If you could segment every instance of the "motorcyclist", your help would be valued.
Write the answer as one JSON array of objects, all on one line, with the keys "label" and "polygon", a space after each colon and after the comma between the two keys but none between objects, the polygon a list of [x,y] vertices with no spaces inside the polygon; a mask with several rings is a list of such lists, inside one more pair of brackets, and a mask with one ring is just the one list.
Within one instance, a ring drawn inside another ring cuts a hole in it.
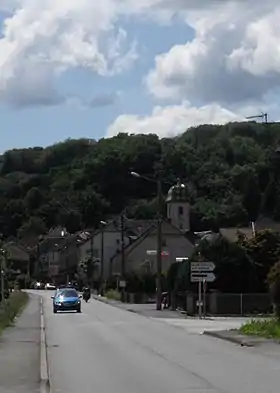
[{"label": "motorcyclist", "polygon": [[84,286],[83,289],[83,298],[84,300],[88,300],[90,297],[90,288],[88,286]]}]

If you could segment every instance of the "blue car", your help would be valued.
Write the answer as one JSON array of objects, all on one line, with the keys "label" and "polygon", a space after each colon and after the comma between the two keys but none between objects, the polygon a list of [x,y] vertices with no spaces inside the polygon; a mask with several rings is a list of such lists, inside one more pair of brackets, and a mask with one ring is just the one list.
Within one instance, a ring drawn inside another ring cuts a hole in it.
[{"label": "blue car", "polygon": [[53,302],[53,312],[57,314],[57,311],[67,311],[69,310],[76,311],[81,314],[81,297],[75,289],[70,288],[66,288],[64,289],[58,290],[55,294],[55,296],[52,296]]}]

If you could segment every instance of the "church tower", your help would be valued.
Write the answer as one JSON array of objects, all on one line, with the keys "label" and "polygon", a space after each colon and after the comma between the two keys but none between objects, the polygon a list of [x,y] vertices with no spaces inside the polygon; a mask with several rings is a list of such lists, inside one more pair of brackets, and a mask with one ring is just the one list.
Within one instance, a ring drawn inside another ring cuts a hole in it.
[{"label": "church tower", "polygon": [[187,187],[183,184],[182,184],[178,178],[177,184],[171,187],[168,193],[166,201],[167,205],[167,217],[171,223],[173,225],[182,230],[187,232],[190,231],[190,204],[188,200],[188,196]]}]

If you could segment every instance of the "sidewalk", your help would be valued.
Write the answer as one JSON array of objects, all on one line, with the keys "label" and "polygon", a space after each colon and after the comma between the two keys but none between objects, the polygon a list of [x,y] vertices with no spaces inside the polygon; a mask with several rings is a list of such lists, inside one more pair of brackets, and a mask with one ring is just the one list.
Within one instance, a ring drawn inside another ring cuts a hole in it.
[{"label": "sidewalk", "polygon": [[182,319],[186,317],[178,311],[174,311],[169,309],[156,310],[156,304],[151,303],[147,304],[141,304],[123,303],[119,301],[108,299],[104,297],[98,295],[92,294],[92,298],[99,301],[109,304],[116,307],[148,317],[153,318],[161,318],[166,319],[170,318],[175,319]]},{"label": "sidewalk", "polygon": [[19,319],[15,321],[15,325],[10,327],[5,330],[0,338],[0,393],[35,393],[39,392],[40,349],[40,297],[35,295],[30,295],[29,302]]}]

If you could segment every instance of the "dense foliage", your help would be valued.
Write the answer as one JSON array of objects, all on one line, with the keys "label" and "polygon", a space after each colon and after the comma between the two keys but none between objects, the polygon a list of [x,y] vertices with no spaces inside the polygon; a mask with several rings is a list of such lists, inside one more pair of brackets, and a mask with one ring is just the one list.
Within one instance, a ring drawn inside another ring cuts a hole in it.
[{"label": "dense foliage", "polygon": [[95,226],[105,216],[118,213],[126,206],[131,216],[139,218],[147,218],[153,216],[155,209],[156,185],[131,176],[129,171],[135,171],[150,177],[156,177],[160,174],[166,183],[164,192],[178,177],[188,185],[192,210],[191,221],[194,230],[199,230],[243,224],[254,219],[263,212],[274,218],[280,218],[280,199],[278,191],[280,187],[280,159],[277,151],[279,135],[279,124],[234,123],[223,126],[201,126],[189,130],[179,137],[159,140],[156,135],[127,135],[123,134],[96,142],[92,140],[70,140],[45,148],[33,148],[8,151],[2,155],[0,166],[0,219],[1,231],[5,237],[18,235],[23,236],[31,232],[37,234],[43,233],[52,226],[59,224],[66,225],[69,231],[73,232],[81,228]]}]

